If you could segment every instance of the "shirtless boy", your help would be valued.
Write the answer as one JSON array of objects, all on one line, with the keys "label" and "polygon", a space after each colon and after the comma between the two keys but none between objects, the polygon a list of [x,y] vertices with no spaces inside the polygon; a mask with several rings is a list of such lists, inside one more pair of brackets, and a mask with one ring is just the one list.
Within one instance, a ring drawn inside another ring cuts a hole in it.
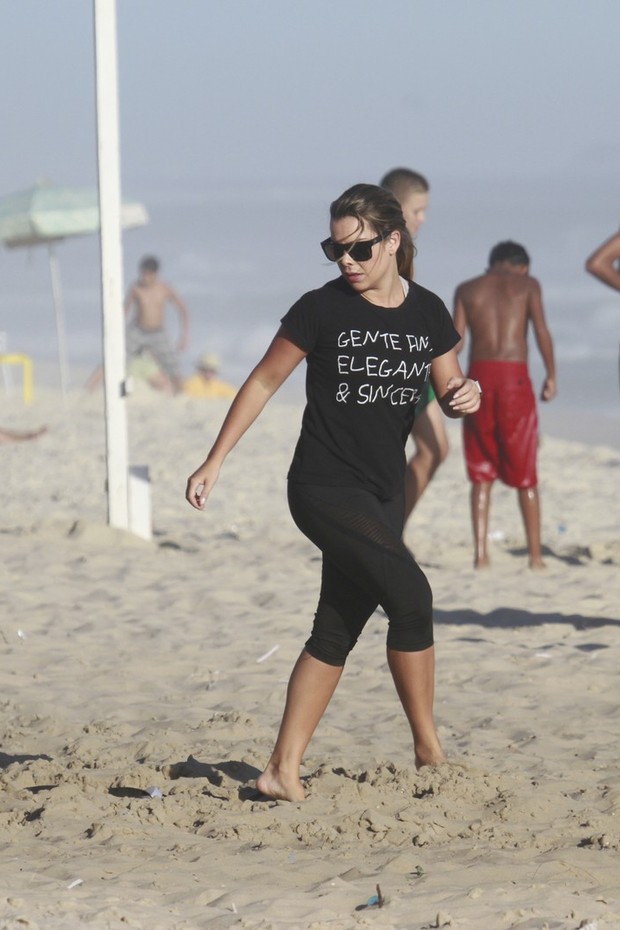
[{"label": "shirtless boy", "polygon": [[[429,382],[416,408],[414,425],[411,433],[415,446],[415,451],[408,463],[405,479],[405,521],[409,517],[439,466],[447,457],[449,446],[443,415]],[[408,168],[394,168],[381,179],[381,186],[391,191],[400,203],[408,231],[414,239],[425,220],[429,202],[429,184],[424,176]],[[415,274],[412,267],[411,278]]]},{"label": "shirtless boy", "polygon": [[[129,322],[127,332],[127,356],[131,357],[148,350],[162,369],[168,376],[176,393],[182,389],[182,382],[179,375],[177,353],[186,348],[188,331],[188,313],[185,304],[176,292],[158,276],[159,263],[156,258],[150,256],[142,259],[139,268],[139,278],[131,287],[127,294],[124,304],[125,315],[129,319],[132,309],[136,310],[134,317]],[[168,303],[172,303],[179,313],[180,333],[178,343],[175,351],[170,344],[164,328],[165,309]]]},{"label": "shirtless boy", "polygon": [[537,481],[537,460],[538,426],[536,404],[527,366],[527,334],[530,323],[546,372],[540,398],[549,402],[556,394],[556,377],[552,339],[546,323],[540,286],[537,280],[529,275],[529,256],[523,247],[510,241],[497,244],[490,253],[488,271],[483,275],[458,285],[454,300],[454,323],[462,338],[458,350],[462,348],[466,331],[470,337],[468,377],[480,382],[483,395],[480,410],[464,421],[464,449],[468,476],[472,483],[471,506],[475,553],[474,566],[480,568],[488,566],[487,540],[491,486],[496,478],[516,489],[526,534],[530,568],[545,568],[541,555],[540,508]]}]

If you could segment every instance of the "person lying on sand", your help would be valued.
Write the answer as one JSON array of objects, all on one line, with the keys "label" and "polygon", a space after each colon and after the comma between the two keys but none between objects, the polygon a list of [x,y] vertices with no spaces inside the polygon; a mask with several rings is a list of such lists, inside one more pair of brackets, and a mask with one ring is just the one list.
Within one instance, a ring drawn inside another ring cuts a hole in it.
[{"label": "person lying on sand", "polygon": [[43,426],[36,430],[28,431],[18,431],[0,427],[0,443],[19,442],[35,439],[47,432],[47,427]]}]

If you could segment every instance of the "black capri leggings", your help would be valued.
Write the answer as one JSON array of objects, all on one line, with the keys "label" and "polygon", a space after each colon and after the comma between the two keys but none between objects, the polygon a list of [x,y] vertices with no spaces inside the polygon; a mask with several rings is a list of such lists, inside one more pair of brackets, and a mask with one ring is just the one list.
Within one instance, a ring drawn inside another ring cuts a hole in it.
[{"label": "black capri leggings", "polygon": [[432,594],[428,581],[402,540],[404,509],[403,496],[385,501],[362,489],[351,487],[332,487],[298,484],[289,481],[288,498],[291,514],[298,527],[323,553],[321,590],[311,635],[304,648],[314,657],[332,666],[343,666],[369,618],[380,604],[388,618],[387,646],[398,651],[421,651],[433,645]]}]

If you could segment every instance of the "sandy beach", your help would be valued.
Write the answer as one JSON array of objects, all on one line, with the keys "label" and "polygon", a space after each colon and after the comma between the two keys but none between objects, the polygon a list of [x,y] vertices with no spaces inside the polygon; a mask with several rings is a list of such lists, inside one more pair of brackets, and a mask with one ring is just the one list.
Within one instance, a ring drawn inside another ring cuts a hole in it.
[{"label": "sandy beach", "polygon": [[1,425],[22,428],[48,423],[49,432],[35,442],[0,446],[2,487],[0,644],[3,672],[0,760],[0,929],[5,930],[122,930],[298,930],[431,930],[616,930],[620,925],[620,780],[617,762],[620,648],[620,449],[542,436],[539,462],[546,572],[529,572],[515,492],[497,485],[491,510],[491,570],[473,571],[468,494],[457,424],[449,424],[452,450],[407,529],[406,540],[433,584],[437,658],[436,720],[451,765],[415,772],[409,731],[385,663],[385,617],[372,617],[305,759],[306,802],[295,804],[258,799],[253,782],[269,755],[282,711],[287,677],[309,630],[318,591],[319,554],[298,532],[286,510],[285,475],[298,431],[302,405],[274,401],[230,458],[204,515],[184,503],[185,479],[205,454],[225,412],[225,403],[137,394],[128,401],[131,463],[150,468],[154,536],[151,542],[106,526],[103,397],[75,392],[66,399],[46,388],[27,409],[17,395],[4,398]]}]

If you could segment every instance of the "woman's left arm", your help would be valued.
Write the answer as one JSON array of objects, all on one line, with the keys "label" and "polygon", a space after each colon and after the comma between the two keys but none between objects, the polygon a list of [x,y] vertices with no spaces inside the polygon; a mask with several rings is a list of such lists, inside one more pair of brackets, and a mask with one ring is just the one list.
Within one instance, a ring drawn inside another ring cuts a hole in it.
[{"label": "woman's left arm", "polygon": [[431,381],[439,403],[445,415],[451,418],[459,418],[477,411],[480,405],[481,390],[477,382],[465,377],[461,369],[455,348],[434,359],[431,364]]}]

